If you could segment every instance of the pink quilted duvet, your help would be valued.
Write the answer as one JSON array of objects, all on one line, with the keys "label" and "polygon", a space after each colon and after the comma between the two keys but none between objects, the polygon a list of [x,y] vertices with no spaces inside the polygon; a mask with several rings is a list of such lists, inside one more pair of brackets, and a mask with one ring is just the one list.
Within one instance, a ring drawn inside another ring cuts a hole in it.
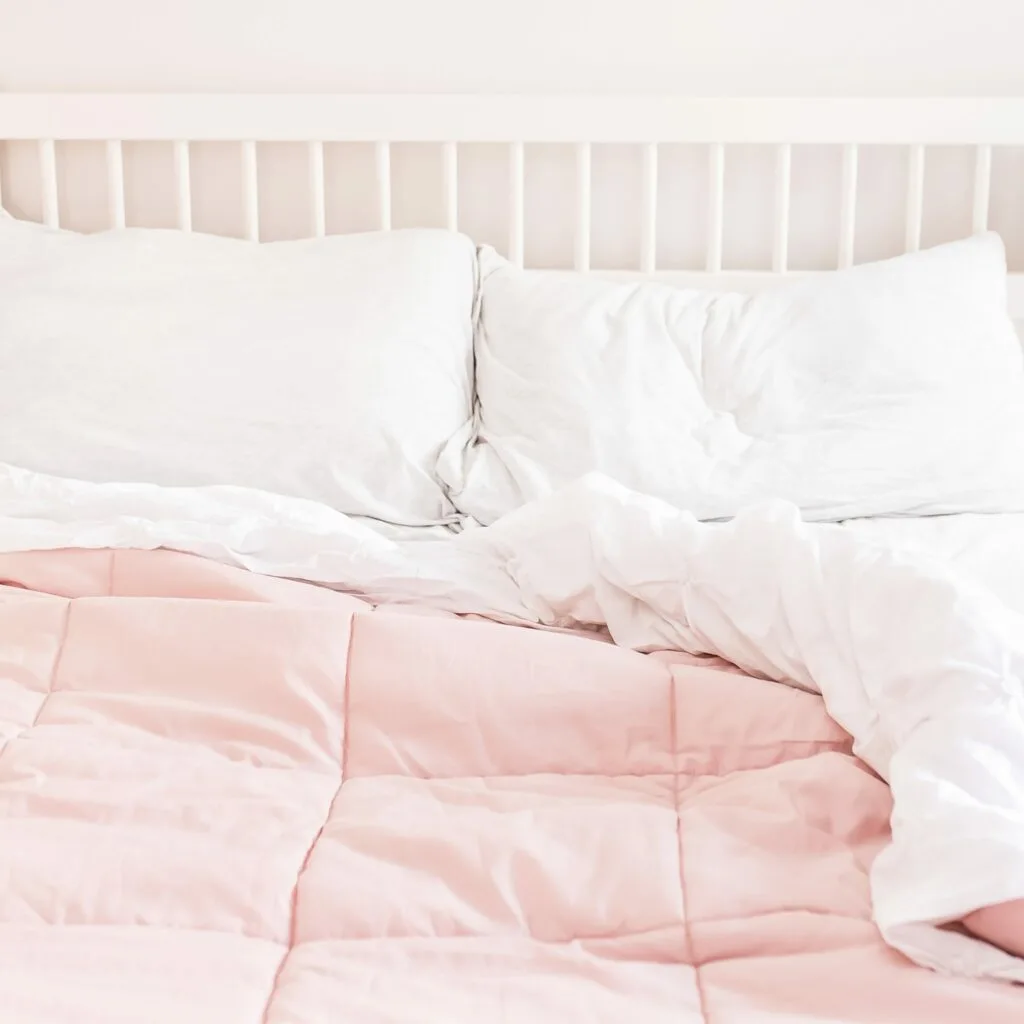
[{"label": "pink quilted duvet", "polygon": [[0,794],[0,1019],[6,1024],[394,1024],[587,1021],[596,1024],[956,1024],[1024,1021],[1024,992],[1008,985],[951,979],[914,966],[882,943],[871,921],[867,868],[888,834],[889,792],[849,751],[848,739],[826,715],[819,698],[679,656],[646,657],[591,639],[450,618],[393,613],[311,586],[268,579],[168,551],[0,555]]}]

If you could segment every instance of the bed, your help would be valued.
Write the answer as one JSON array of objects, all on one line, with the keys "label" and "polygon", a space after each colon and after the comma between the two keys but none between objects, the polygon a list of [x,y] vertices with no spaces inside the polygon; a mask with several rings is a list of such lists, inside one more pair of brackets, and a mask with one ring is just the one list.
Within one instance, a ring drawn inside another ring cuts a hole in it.
[{"label": "bed", "polygon": [[[0,96],[0,138],[32,144],[39,218],[0,216],[0,1017],[19,1024],[609,1021],[770,1024],[1020,1020],[1024,1011],[1024,362],[1011,322],[1024,294],[988,218],[993,148],[1024,143],[1022,101],[786,101],[476,97]],[[791,152],[803,143],[842,147],[837,273],[789,272]],[[725,153],[733,143],[774,146],[771,269],[723,272]],[[573,146],[572,271],[539,271],[527,265],[524,151],[533,143]],[[592,269],[592,147],[607,142],[641,153],[636,271]],[[708,204],[702,269],[660,267],[659,152],[674,143],[707,146]],[[908,146],[903,256],[854,266],[859,146]],[[508,239],[491,248],[459,234],[460,143],[506,147]],[[243,240],[192,232],[191,142],[238,142]],[[929,146],[971,146],[970,237],[922,250],[923,182]],[[255,140],[303,147],[309,237],[258,245],[267,208]],[[406,140],[440,148],[442,227],[395,229],[390,147]],[[329,234],[324,145],[371,144],[373,231]],[[105,232],[63,231],[59,140],[102,142]],[[124,146],[141,141],[166,143],[175,228],[129,228]]]}]

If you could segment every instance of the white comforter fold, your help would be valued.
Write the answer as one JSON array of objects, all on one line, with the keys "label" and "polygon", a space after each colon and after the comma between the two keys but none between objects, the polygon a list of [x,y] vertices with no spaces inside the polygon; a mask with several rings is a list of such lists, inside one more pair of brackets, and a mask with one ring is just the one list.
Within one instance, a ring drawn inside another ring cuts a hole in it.
[{"label": "white comforter fold", "polygon": [[[392,541],[322,506],[236,489],[168,489],[143,485],[91,485],[0,467],[0,551],[77,547],[172,547],[274,575],[311,579],[381,600],[419,602],[450,610],[555,625],[602,625],[621,644],[643,650],[671,648],[726,658],[748,672],[822,693],[830,714],[854,737],[858,756],[889,782],[894,796],[893,841],[873,865],[874,914],[886,941],[919,963],[952,973],[1024,981],[1024,962],[945,925],[980,907],[1024,896],[1024,614],[978,577],[914,544],[897,543],[883,530],[804,524],[793,506],[777,504],[751,509],[729,524],[702,524],[668,506],[592,476],[491,526],[443,539]],[[1024,553],[1024,516],[1011,533],[1013,555]]]},{"label": "white comforter fold", "polygon": [[601,479],[589,479],[553,498],[548,507],[527,507],[496,526],[510,570],[534,611],[547,622],[605,622],[616,641],[641,650],[668,648],[717,655],[754,674],[820,692],[832,717],[855,738],[855,752],[890,784],[894,796],[893,841],[874,863],[872,878],[875,918],[886,940],[918,963],[953,973],[1024,981],[1024,962],[943,925],[983,906],[1024,897],[1024,616],[948,565],[836,526],[804,524],[794,507],[780,504],[751,510],[727,525],[701,524],[655,500],[639,497]]}]

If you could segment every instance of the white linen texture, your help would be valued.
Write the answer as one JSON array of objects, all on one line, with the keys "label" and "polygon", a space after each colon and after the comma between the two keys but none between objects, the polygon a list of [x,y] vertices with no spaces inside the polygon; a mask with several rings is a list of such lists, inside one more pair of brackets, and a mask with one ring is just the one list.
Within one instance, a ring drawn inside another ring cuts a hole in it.
[{"label": "white linen texture", "polygon": [[440,471],[459,507],[484,524],[593,471],[706,519],[726,519],[753,502],[778,498],[794,503],[808,520],[838,520],[865,516],[1024,511],[1024,358],[1006,307],[1006,267],[1002,241],[993,233],[889,260],[797,279],[751,295],[699,292],[650,281],[613,282],[596,277],[520,270],[489,249],[481,252],[481,298],[476,340],[477,432],[471,443],[447,452]]},{"label": "white linen texture", "polygon": [[140,228],[80,235],[4,217],[0,219],[0,461],[47,473],[97,482],[150,482],[169,486],[238,485],[322,502],[341,511],[406,526],[437,525],[457,517],[433,471],[442,445],[470,419],[472,404],[472,316],[476,285],[476,249],[466,237],[441,231],[411,230],[262,244],[208,235]]}]

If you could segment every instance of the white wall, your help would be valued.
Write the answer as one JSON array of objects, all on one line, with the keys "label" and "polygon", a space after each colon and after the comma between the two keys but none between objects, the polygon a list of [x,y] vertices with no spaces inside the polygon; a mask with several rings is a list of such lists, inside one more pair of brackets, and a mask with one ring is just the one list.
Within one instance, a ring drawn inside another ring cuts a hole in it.
[{"label": "white wall", "polygon": [[[1024,94],[1024,0],[360,0],[0,0],[0,89],[155,91],[667,92],[685,94],[834,94],[887,95]],[[825,150],[795,153],[792,258],[795,266],[826,267],[835,259],[839,154]],[[527,154],[527,258],[535,264],[564,265],[571,255],[571,155],[540,147]],[[727,162],[726,266],[766,266],[771,244],[771,152],[744,152]],[[595,155],[595,265],[629,266],[637,252],[638,155],[609,148]],[[699,265],[702,255],[703,157],[681,150],[662,157],[664,223],[659,223],[660,259],[667,266]],[[901,245],[905,153],[863,153],[861,167],[857,259],[886,256]],[[491,147],[469,147],[460,157],[462,227],[479,240],[502,245],[506,234],[503,198],[504,156]],[[970,152],[928,152],[924,243],[958,237],[970,230]],[[227,148],[195,147],[193,166],[197,229],[235,234],[241,227],[235,156]],[[69,225],[86,231],[104,225],[103,147],[67,144],[59,150],[62,213]],[[136,223],[170,223],[170,154],[138,145],[125,148],[129,221]],[[438,222],[439,155],[411,147],[395,147],[396,225]],[[305,213],[288,182],[304,181],[301,151],[260,147],[260,188],[279,198],[262,211],[266,237],[286,237],[303,229]],[[330,230],[353,230],[373,225],[364,200],[370,158],[356,147],[333,147],[328,154]],[[992,221],[1007,239],[1014,268],[1024,269],[1024,152],[997,152],[993,170]],[[11,143],[0,161],[5,203],[21,216],[39,216],[38,178],[32,150]],[[530,195],[551,191],[531,208]]]},{"label": "white wall", "polygon": [[783,93],[940,94],[1010,94],[1024,91],[1024,3],[1017,0],[459,0],[0,0],[0,89],[49,89],[303,91],[643,91],[701,94]]}]

